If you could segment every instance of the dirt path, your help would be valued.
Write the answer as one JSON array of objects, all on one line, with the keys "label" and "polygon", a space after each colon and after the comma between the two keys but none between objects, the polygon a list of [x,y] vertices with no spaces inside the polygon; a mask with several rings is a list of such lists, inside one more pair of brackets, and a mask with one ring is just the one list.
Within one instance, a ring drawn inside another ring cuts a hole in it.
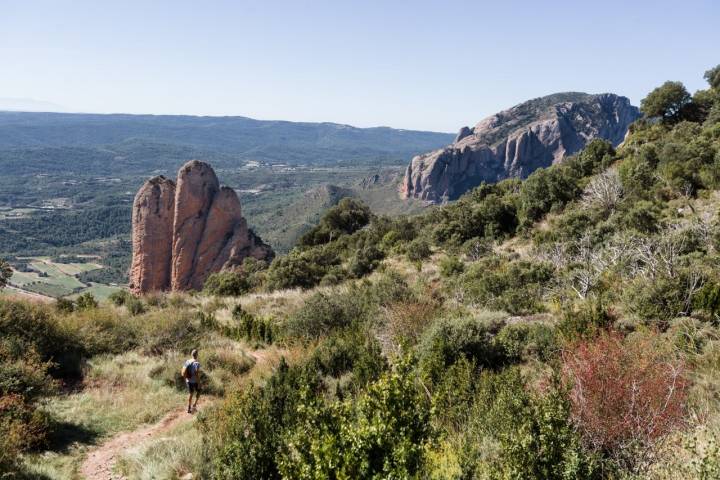
[{"label": "dirt path", "polygon": [[117,474],[112,471],[119,455],[125,451],[149,439],[167,432],[177,426],[193,420],[196,416],[188,414],[184,406],[169,413],[155,424],[144,427],[134,431],[121,433],[113,437],[98,447],[90,451],[80,469],[81,477],[87,480],[121,480],[125,478],[121,475]]},{"label": "dirt path", "polygon": [[[196,416],[188,414],[184,406],[170,412],[158,422],[152,425],[147,425],[137,430],[120,433],[90,451],[80,468],[80,476],[86,480],[124,480],[125,476],[112,472],[118,457],[127,450],[155,437],[163,434],[184,423],[192,421]],[[260,349],[248,352],[255,360],[257,365],[272,362],[275,356],[281,355],[282,351],[275,352],[273,356],[266,350]],[[201,407],[206,407],[215,401],[207,396],[199,402]]]}]

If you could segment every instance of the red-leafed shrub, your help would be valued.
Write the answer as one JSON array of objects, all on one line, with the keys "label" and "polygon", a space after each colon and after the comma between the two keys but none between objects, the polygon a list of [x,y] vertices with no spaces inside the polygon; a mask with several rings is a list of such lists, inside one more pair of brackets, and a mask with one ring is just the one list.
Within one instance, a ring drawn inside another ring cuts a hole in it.
[{"label": "red-leafed shrub", "polygon": [[655,442],[682,425],[685,417],[687,392],[689,387],[683,362],[660,350],[650,336],[632,341],[625,340],[617,333],[605,333],[595,339],[580,342],[565,351],[562,355],[565,378],[571,384],[570,395],[572,418],[587,447],[599,452],[631,469],[638,469],[646,462]]}]

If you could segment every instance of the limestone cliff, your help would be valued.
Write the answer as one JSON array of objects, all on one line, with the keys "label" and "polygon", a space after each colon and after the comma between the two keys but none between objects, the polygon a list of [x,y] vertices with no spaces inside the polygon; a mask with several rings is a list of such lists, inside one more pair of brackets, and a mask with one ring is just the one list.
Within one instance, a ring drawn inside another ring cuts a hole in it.
[{"label": "limestone cliff", "polygon": [[580,150],[593,138],[604,138],[616,145],[622,142],[630,124],[641,115],[627,98],[611,94],[593,95],[569,92],[552,95],[529,101],[484,119],[473,128],[462,127],[453,144],[438,150],[414,157],[408,166],[401,187],[401,195],[405,198],[413,197],[436,203],[453,200],[482,182],[494,182],[510,177],[526,177],[536,169],[557,163]]},{"label": "limestone cliff", "polygon": [[234,190],[228,187],[221,187],[211,165],[195,160],[183,165],[178,174],[177,185],[164,177],[155,177],[146,182],[136,196],[133,211],[133,261],[130,276],[130,289],[137,294],[153,291],[201,289],[206,279],[211,273],[240,265],[246,257],[251,256],[260,259],[272,259],[273,251],[248,228],[246,220],[242,217],[240,202]]}]

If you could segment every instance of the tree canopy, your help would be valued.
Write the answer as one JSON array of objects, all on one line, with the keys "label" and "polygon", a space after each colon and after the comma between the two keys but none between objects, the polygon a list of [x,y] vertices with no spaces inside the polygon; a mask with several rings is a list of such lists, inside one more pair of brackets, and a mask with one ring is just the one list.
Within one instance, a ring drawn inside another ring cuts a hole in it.
[{"label": "tree canopy", "polygon": [[720,65],[718,65],[713,68],[708,70],[704,73],[704,77],[708,82],[712,88],[716,89],[720,89]]},{"label": "tree canopy", "polygon": [[691,96],[685,87],[682,82],[668,81],[650,92],[647,97],[641,101],[641,110],[647,117],[660,117],[665,121],[671,123],[675,122],[681,119],[683,110],[691,101]]}]

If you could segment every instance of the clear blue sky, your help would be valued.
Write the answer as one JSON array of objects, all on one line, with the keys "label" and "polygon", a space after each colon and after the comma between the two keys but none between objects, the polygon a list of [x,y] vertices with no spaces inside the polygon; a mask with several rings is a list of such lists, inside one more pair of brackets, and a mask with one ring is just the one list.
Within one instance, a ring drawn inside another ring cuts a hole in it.
[{"label": "clear blue sky", "polygon": [[560,91],[612,92],[627,95],[636,105],[650,89],[668,79],[683,81],[691,91],[704,87],[702,72],[720,62],[720,0],[649,1],[461,1],[345,0],[320,1],[0,0],[0,97],[33,99],[57,103],[76,111],[184,114],[241,115],[264,119],[341,122],[359,126],[388,125],[392,127],[451,131],[529,98]]}]

